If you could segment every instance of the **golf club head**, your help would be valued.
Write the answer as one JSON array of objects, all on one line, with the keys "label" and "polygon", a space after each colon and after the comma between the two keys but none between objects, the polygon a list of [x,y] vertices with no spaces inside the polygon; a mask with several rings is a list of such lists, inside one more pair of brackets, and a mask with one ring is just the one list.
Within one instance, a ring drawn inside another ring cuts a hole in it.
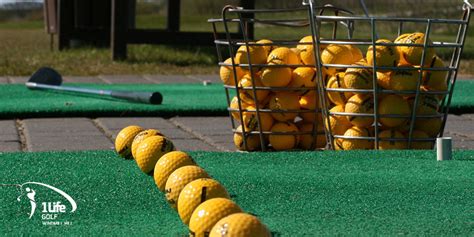
[{"label": "golf club head", "polygon": [[111,95],[112,97],[126,100],[136,102],[151,104],[161,104],[163,99],[162,93],[158,92],[139,92],[129,91],[111,91]]},{"label": "golf club head", "polygon": [[58,86],[62,84],[62,77],[58,72],[51,68],[47,67],[43,67],[39,69],[29,78],[28,82],[33,82],[38,84],[42,84]]}]

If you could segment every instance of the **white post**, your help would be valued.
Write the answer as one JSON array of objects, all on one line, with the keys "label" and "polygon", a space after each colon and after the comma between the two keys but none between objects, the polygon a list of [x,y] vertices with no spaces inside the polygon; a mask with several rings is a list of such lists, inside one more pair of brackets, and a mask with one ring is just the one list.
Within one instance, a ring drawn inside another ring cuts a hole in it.
[{"label": "white post", "polygon": [[452,138],[450,137],[440,137],[436,139],[437,147],[437,160],[440,161],[447,160],[451,160],[452,156]]}]

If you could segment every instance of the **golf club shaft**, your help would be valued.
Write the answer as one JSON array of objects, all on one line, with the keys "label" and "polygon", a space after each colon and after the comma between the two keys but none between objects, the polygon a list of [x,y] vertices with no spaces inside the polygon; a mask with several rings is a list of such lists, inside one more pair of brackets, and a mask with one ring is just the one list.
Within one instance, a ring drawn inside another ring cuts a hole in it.
[{"label": "golf club shaft", "polygon": [[111,96],[111,91],[107,90],[102,90],[85,88],[75,87],[61,86],[49,85],[31,82],[27,82],[25,83],[28,88],[35,89],[50,89],[54,90],[67,91],[83,93],[91,94],[104,95]]},{"label": "golf club shaft", "polygon": [[161,104],[162,98],[161,94],[158,92],[138,92],[120,91],[104,90],[85,88],[64,86],[48,85],[39,83],[31,82],[26,82],[25,84],[28,88],[33,89],[49,89],[54,90],[76,92],[81,93],[101,95],[110,96],[115,98],[124,99],[130,101],[145,103],[156,104]]}]

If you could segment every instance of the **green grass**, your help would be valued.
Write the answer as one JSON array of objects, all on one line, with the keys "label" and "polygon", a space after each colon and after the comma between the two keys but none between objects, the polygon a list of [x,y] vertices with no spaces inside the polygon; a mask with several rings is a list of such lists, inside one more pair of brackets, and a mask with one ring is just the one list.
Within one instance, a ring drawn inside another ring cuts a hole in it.
[{"label": "green grass", "polygon": [[41,30],[37,29],[24,30],[4,29],[0,31],[0,75],[30,75],[41,66],[49,66],[57,69],[64,75],[87,75],[110,74],[183,74],[217,73],[215,47],[200,47],[184,46],[176,47],[160,45],[156,46],[148,45],[129,45],[129,58],[125,61],[112,61],[110,57],[110,50],[106,48],[96,48],[86,47],[61,51],[50,51],[49,46],[49,36]]},{"label": "green grass", "polygon": [[26,30],[37,29],[43,29],[44,27],[44,22],[39,20],[27,20],[29,21],[23,20],[19,20],[15,21],[12,21],[0,22],[0,29],[5,30],[15,30],[22,29]]},{"label": "green grass", "polygon": [[[64,75],[132,74],[187,74],[214,73],[218,72],[216,51],[214,46],[205,47],[201,46],[143,45],[128,45],[128,59],[124,61],[111,61],[110,56],[110,50],[106,48],[94,48],[85,46],[80,48],[61,51],[49,51],[49,36],[44,32],[42,20],[25,20],[7,21],[0,22],[0,76],[23,76],[30,75],[38,68],[42,66],[48,66],[56,68]],[[281,27],[256,25],[256,38],[285,39],[298,39],[310,33],[308,28]],[[219,14],[205,14],[198,16],[182,15],[181,31],[211,31],[212,27],[206,20],[213,17],[219,17]],[[136,21],[137,28],[165,28],[167,19],[161,14],[138,14]],[[466,42],[460,72],[464,74],[474,74],[474,40],[469,40],[474,34],[470,33]],[[438,39],[443,40],[451,39],[452,32],[437,32]],[[355,36],[367,33],[368,27],[361,25]],[[284,13],[281,17],[299,18],[305,16],[301,15],[290,16]],[[446,58],[450,55],[448,51],[439,53]],[[345,34],[340,28],[339,35]],[[394,37],[392,33],[388,38]],[[218,30],[223,30],[221,25]],[[236,25],[231,27],[236,30]],[[395,32],[392,28],[389,32]],[[327,33],[331,31],[327,30],[323,31]],[[326,38],[330,34],[325,34]]]},{"label": "green grass", "polygon": [[[283,236],[358,236],[363,235],[392,236],[396,235],[459,236],[472,236],[473,205],[474,151],[455,151],[453,161],[437,162],[434,151],[353,151],[349,152],[292,152],[270,153],[230,153],[196,152],[190,153],[200,166],[227,189],[236,203],[245,211],[256,215],[276,234]],[[73,197],[78,206],[77,212],[60,215],[58,220],[72,222],[71,226],[42,226],[41,212],[28,219],[29,205],[27,197],[23,197],[21,202],[16,201],[20,191],[14,187],[0,187],[0,220],[3,224],[0,234],[5,235],[46,235],[183,236],[187,234],[187,227],[181,223],[177,213],[169,207],[163,193],[159,192],[150,176],[141,173],[133,160],[123,160],[111,151],[82,151],[75,152],[0,153],[0,167],[3,177],[0,183],[19,184],[29,181],[46,183],[61,189]],[[36,200],[39,204],[46,201],[62,201],[70,211],[68,202],[49,191],[38,186],[29,186],[37,191]]]}]

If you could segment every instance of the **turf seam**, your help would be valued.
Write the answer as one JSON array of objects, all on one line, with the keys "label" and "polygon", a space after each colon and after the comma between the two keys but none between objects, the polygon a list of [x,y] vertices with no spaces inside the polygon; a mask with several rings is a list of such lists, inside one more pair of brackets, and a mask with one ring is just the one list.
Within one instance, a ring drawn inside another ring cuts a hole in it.
[{"label": "turf seam", "polygon": [[115,144],[114,134],[108,129],[107,128],[107,127],[103,125],[103,123],[95,118],[96,119],[91,119],[92,124],[102,133],[113,143],[111,144]]},{"label": "turf seam", "polygon": [[173,125],[186,132],[189,133],[200,140],[209,145],[219,150],[220,151],[229,152],[231,151],[222,146],[217,144],[211,139],[208,138],[202,134],[193,130],[193,129],[188,127],[181,123],[177,121],[173,118],[170,118],[168,121],[173,124]]},{"label": "turf seam", "polygon": [[15,120],[15,124],[20,143],[20,147],[21,151],[29,151],[28,144],[25,133],[25,129],[24,125],[23,120],[17,119]]}]

